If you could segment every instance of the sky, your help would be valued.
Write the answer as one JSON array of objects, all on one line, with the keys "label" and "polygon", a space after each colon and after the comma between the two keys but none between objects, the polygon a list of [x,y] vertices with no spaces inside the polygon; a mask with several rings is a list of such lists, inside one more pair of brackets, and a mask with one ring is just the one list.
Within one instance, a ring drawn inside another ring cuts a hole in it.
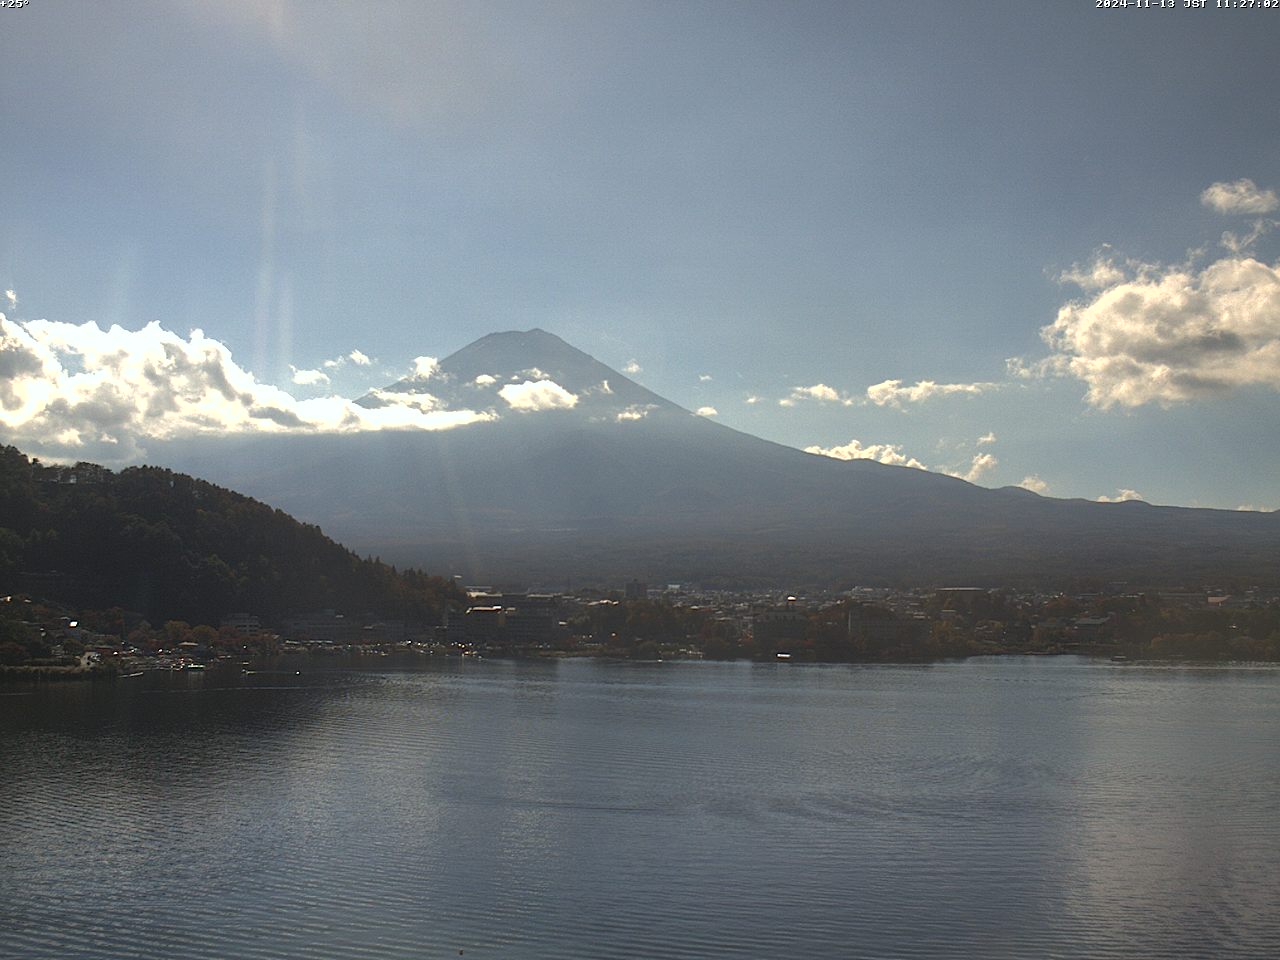
[{"label": "sky", "polygon": [[150,437],[251,429],[459,429],[494,412],[429,409],[365,411],[349,402],[493,331],[543,327],[677,403],[740,430],[813,452],[922,466],[991,486],[1021,484],[1046,495],[1269,510],[1280,508],[1280,138],[1279,9],[1097,8],[1092,0],[871,3],[415,2],[271,0],[84,2],[36,0],[0,13],[0,314],[0,438],[46,457],[121,463],[145,460]]}]

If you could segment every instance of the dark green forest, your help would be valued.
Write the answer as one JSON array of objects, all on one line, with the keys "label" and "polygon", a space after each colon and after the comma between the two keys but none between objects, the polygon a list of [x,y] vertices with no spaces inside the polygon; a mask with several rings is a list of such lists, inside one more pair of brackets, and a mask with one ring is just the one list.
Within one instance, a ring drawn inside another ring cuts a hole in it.
[{"label": "dark green forest", "polygon": [[72,467],[44,465],[10,446],[0,448],[0,593],[27,593],[79,608],[124,608],[157,624],[172,619],[215,624],[229,612],[244,611],[271,621],[292,613],[331,607],[349,614],[413,620],[435,619],[446,605],[461,605],[464,596],[451,581],[412,570],[399,571],[374,559],[361,558],[324,535],[321,530],[255,500],[189,476],[154,467],[129,468],[116,472],[85,462]]}]

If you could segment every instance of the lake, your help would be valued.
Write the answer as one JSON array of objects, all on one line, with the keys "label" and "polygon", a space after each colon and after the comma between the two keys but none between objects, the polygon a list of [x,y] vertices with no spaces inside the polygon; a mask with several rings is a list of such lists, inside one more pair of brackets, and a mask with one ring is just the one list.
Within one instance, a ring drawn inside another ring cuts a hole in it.
[{"label": "lake", "polygon": [[459,661],[288,657],[263,672],[158,673],[128,680],[0,686],[0,956],[19,958],[609,958],[1280,957],[1280,671],[1269,667],[1150,667],[1071,658],[997,658],[921,666],[818,666],[791,664]]}]

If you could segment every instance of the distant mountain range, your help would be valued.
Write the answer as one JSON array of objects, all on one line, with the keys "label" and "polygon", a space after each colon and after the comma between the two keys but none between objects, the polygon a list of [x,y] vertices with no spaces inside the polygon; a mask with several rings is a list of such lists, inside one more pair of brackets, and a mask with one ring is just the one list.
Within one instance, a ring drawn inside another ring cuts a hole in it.
[{"label": "distant mountain range", "polygon": [[895,583],[1058,583],[1081,578],[1172,584],[1216,578],[1271,583],[1280,578],[1280,515],[1046,498],[1018,488],[987,489],[947,476],[865,460],[843,461],[817,456],[739,432],[683,409],[545,331],[535,330],[487,335],[428,370],[360,398],[366,407],[405,403],[424,409],[467,409],[493,413],[493,419],[445,431],[388,431],[330,435],[263,435],[173,442],[152,451],[157,460],[277,504],[361,552],[480,582],[519,582],[546,585],[636,578],[729,585]]}]

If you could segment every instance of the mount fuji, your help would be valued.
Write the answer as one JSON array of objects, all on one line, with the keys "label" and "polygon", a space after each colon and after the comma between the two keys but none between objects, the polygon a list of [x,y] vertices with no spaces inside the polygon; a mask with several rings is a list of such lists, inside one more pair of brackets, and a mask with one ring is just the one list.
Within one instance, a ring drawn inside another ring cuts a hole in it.
[{"label": "mount fuji", "polygon": [[1152,584],[1211,579],[1274,582],[1280,574],[1280,515],[1047,498],[1018,488],[986,489],[949,476],[866,460],[842,461],[810,454],[733,430],[674,404],[549,333],[537,329],[487,335],[440,362],[358,400],[366,408],[402,403],[423,410],[474,410],[485,418],[447,431],[388,430],[326,435],[280,434],[174,441],[151,451],[157,462],[213,480],[281,507],[363,553],[479,582],[517,582],[545,585],[630,578],[729,585],[893,583],[1058,583],[1084,577]]}]

